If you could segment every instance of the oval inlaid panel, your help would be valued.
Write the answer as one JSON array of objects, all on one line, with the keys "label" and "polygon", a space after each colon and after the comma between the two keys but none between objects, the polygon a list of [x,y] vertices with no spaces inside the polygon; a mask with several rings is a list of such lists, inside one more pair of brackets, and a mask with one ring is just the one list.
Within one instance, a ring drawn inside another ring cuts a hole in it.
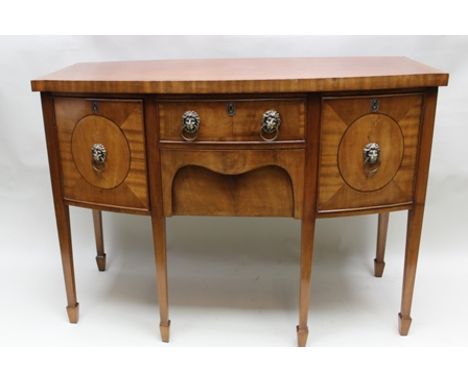
[{"label": "oval inlaid panel", "polygon": [[[130,168],[130,151],[128,141],[120,128],[112,121],[104,117],[97,115],[89,115],[80,120],[74,128],[71,142],[73,159],[81,175],[91,184],[97,187],[105,189],[115,188],[125,180]],[[93,168],[92,161],[91,149],[94,144],[103,144],[106,150],[106,155],[105,166],[101,172],[97,171]]]},{"label": "oval inlaid panel", "polygon": [[[347,184],[355,190],[365,192],[374,191],[382,188],[388,184],[393,178],[400,167],[403,155],[403,136],[400,127],[396,121],[384,114],[374,113],[363,116],[355,121],[348,127],[343,136],[339,145],[338,152],[338,164],[341,175]],[[364,164],[363,151],[365,145],[372,142],[377,143],[380,147],[380,161],[378,166],[374,167],[374,171],[370,171]]]}]

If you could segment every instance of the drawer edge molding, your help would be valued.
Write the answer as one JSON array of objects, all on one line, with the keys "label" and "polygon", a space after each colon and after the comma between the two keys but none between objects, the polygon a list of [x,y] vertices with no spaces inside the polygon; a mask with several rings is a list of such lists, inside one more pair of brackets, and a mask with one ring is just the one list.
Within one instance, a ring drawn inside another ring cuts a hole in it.
[{"label": "drawer edge molding", "polygon": [[413,206],[413,202],[406,202],[402,203],[382,205],[379,205],[366,207],[352,208],[339,209],[329,210],[318,210],[317,214],[319,218],[325,218],[343,216],[349,216],[369,214],[374,214],[384,212],[388,212],[404,210],[410,210]]},{"label": "drawer edge molding", "polygon": [[125,206],[121,206],[117,205],[101,203],[91,202],[76,200],[68,198],[63,198],[64,202],[69,205],[79,207],[95,209],[104,210],[115,212],[130,213],[144,215],[150,215],[150,210],[145,208],[141,208]]}]

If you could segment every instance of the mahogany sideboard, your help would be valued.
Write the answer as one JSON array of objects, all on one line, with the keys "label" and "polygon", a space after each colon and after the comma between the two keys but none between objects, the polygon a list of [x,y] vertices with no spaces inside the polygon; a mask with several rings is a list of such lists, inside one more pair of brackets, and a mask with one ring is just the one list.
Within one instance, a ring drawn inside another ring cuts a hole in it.
[{"label": "mahogany sideboard", "polygon": [[77,64],[33,81],[32,89],[41,93],[52,188],[67,298],[67,311],[70,323],[78,322],[78,304],[75,286],[69,212],[69,206],[92,208],[97,248],[97,264],[100,271],[105,269],[106,256],[103,244],[101,210],[151,215],[155,252],[161,338],[169,342],[168,283],[166,259],[166,218],[176,215],[292,217],[301,220],[298,345],[305,346],[308,334],[308,318],[315,220],[319,218],[379,213],[375,277],[382,277],[389,212],[407,209],[408,217],[401,310],[398,316],[400,335],[407,335],[411,322],[410,315],[423,218],[438,87],[448,85],[448,74],[403,57],[345,57],[341,58],[293,58],[182,60],[87,63]]}]

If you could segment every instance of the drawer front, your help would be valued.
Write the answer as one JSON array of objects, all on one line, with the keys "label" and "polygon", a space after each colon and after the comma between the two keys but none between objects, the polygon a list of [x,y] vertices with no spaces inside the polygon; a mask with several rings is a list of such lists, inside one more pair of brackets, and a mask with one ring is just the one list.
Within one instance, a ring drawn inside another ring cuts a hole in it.
[{"label": "drawer front", "polygon": [[[268,140],[279,141],[304,140],[305,112],[305,101],[301,99],[263,99],[261,100],[218,100],[214,101],[206,100],[189,100],[163,101],[159,103],[159,123],[161,140],[172,141],[184,141],[183,134],[183,114],[188,111],[194,111],[199,116],[199,131],[194,135],[186,134],[190,138],[194,138],[193,141],[264,141],[261,134]],[[280,123],[277,135],[273,133],[262,133],[264,113],[270,110],[278,111]]]},{"label": "drawer front", "polygon": [[412,202],[414,173],[416,164],[423,97],[418,93],[408,95],[398,95],[358,97],[324,98],[322,104],[320,163],[318,210],[322,212],[344,209],[354,209]]},{"label": "drawer front", "polygon": [[65,199],[76,202],[95,204],[106,206],[144,210],[148,210],[145,150],[144,140],[143,107],[142,102],[138,100],[111,100],[58,97],[55,100],[55,109],[62,173],[63,191]]},{"label": "drawer front", "polygon": [[305,153],[303,149],[241,150],[191,150],[161,149],[161,160],[164,216],[182,215],[235,216],[286,216],[298,218],[302,216]]}]

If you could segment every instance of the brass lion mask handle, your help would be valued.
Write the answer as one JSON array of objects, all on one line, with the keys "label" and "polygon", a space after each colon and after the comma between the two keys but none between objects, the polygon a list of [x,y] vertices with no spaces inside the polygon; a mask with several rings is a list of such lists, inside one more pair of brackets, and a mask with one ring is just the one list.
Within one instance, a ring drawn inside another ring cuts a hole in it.
[{"label": "brass lion mask handle", "polygon": [[182,116],[182,128],[181,135],[184,140],[190,142],[195,141],[197,138],[198,132],[200,128],[201,120],[198,113],[194,111],[186,111]]},{"label": "brass lion mask handle", "polygon": [[105,166],[107,157],[107,153],[106,149],[104,145],[100,143],[96,143],[92,145],[91,150],[91,160],[92,166],[95,171],[100,173],[100,172],[104,171]]},{"label": "brass lion mask handle", "polygon": [[381,149],[378,143],[370,142],[364,146],[363,151],[363,162],[364,168],[368,175],[374,175],[378,170],[380,165],[381,157]]},{"label": "brass lion mask handle", "polygon": [[278,136],[281,123],[281,118],[279,112],[275,110],[268,110],[263,114],[262,125],[260,133],[260,137],[264,140],[268,142],[276,140]]}]

